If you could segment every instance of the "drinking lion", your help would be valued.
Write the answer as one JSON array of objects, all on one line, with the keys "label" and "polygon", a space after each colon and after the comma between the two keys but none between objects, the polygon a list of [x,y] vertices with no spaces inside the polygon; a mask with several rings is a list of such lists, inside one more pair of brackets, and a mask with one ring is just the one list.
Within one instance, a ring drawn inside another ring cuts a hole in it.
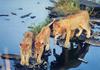
[{"label": "drinking lion", "polygon": [[53,34],[55,38],[55,42],[59,36],[61,36],[63,31],[67,32],[66,33],[66,40],[64,46],[66,49],[67,47],[68,46],[70,42],[69,42],[71,37],[71,33],[74,33],[71,31],[75,31],[77,28],[79,31],[76,35],[77,37],[81,35],[82,31],[85,30],[86,32],[86,37],[89,38],[90,38],[91,30],[91,28],[89,22],[90,20],[88,11],[79,11],[79,12],[73,15],[71,15],[63,19],[61,19],[57,21],[56,20],[53,24]]},{"label": "drinking lion", "polygon": [[21,43],[20,44],[20,50],[21,58],[21,62],[19,62],[23,65],[29,65],[29,59],[31,55],[32,57],[32,47],[33,33],[31,32],[25,32],[24,37]]},{"label": "drinking lion", "polygon": [[48,52],[49,48],[49,41],[50,33],[50,29],[47,25],[46,27],[43,27],[41,31],[36,37],[35,42],[34,53],[34,57],[35,57],[38,64],[42,63],[41,62],[41,58],[44,50],[44,47]]},{"label": "drinking lion", "polygon": [[44,50],[48,51],[50,48],[50,38],[49,40],[51,31],[50,28],[50,24],[51,26],[54,21],[55,21],[54,19],[51,23],[46,26],[45,25],[37,36],[36,35],[35,42],[34,53],[34,57],[35,57],[38,64],[42,63],[41,62],[41,60]]}]

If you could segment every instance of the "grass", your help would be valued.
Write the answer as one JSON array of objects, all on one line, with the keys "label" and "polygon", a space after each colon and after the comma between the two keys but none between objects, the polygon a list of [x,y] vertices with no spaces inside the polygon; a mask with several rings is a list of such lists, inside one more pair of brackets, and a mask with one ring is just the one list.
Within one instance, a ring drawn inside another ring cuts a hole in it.
[{"label": "grass", "polygon": [[44,19],[46,20],[42,22],[37,25],[33,24],[27,28],[29,28],[29,31],[33,32],[35,36],[40,32],[43,27],[49,24],[50,20],[48,17],[47,19]]},{"label": "grass", "polygon": [[64,14],[65,15],[73,13],[75,13],[80,10],[79,0],[58,0],[58,1],[55,5],[55,9],[58,13],[59,11],[59,14]]}]

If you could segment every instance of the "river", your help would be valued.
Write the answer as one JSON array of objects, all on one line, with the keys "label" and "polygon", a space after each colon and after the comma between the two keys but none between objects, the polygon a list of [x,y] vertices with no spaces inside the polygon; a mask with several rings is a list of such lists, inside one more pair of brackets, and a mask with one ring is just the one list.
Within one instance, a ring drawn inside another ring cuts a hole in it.
[{"label": "river", "polygon": [[[5,49],[8,49],[8,52],[13,54],[17,54],[21,53],[19,51],[19,44],[23,37],[23,33],[26,31],[28,31],[28,28],[26,28],[34,23],[37,24],[45,20],[45,19],[48,15],[48,11],[44,8],[52,5],[52,3],[48,1],[50,0],[0,0],[0,15],[2,14],[6,14],[9,16],[0,16],[0,54],[5,53]],[[74,68],[70,68],[69,70],[100,70],[100,48],[98,47],[94,47],[90,45],[88,53],[86,54],[84,59],[88,61],[88,62],[86,65],[85,63],[81,63],[78,67]],[[50,56],[49,59],[49,63],[54,60],[55,60],[55,57],[54,56]],[[23,15],[27,14],[30,13],[32,14],[28,17],[22,18],[20,17]],[[55,49],[58,51],[56,51],[59,55],[61,52],[61,48],[59,47]],[[51,46],[52,49],[54,44],[53,41],[53,40],[54,39],[50,38]],[[30,16],[35,16],[37,17],[33,19],[31,18],[30,17]],[[11,13],[13,12],[14,14]],[[50,70],[49,68],[48,70]]]}]

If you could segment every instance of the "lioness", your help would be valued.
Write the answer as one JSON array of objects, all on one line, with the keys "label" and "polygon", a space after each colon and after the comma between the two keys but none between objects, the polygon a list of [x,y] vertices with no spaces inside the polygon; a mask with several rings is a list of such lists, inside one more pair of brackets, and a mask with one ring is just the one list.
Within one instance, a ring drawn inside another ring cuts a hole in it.
[{"label": "lioness", "polygon": [[32,45],[33,33],[31,32],[25,32],[24,37],[24,38],[20,44],[20,48],[21,62],[19,62],[23,65],[29,65],[29,59],[32,54],[32,50],[30,49],[32,49]]},{"label": "lioness", "polygon": [[79,12],[73,15],[71,15],[66,18],[62,19],[58,21],[55,21],[53,24],[53,35],[55,36],[55,40],[58,39],[56,38],[62,34],[62,30],[65,30],[67,32],[66,35],[66,39],[64,47],[68,47],[66,46],[69,45],[69,39],[70,41],[72,31],[75,31],[75,29],[79,29],[79,33],[76,34],[76,36],[80,36],[84,28],[85,31],[86,29],[86,35],[87,33],[86,37],[89,38],[91,33],[91,28],[90,27],[89,20],[90,20],[88,11],[79,11]]},{"label": "lioness", "polygon": [[47,25],[46,27],[43,27],[40,33],[36,36],[35,43],[34,53],[34,57],[35,57],[38,64],[42,63],[41,62],[41,58],[45,47],[46,50],[49,50],[49,41],[50,33],[50,29]]}]

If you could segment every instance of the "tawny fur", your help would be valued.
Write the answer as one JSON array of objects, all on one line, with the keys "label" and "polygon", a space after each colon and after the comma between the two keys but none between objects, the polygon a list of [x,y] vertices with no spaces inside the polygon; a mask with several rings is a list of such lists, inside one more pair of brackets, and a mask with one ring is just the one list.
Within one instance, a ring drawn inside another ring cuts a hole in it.
[{"label": "tawny fur", "polygon": [[[36,36],[35,43],[34,53],[34,57],[37,59],[37,63],[40,64],[41,62],[41,58],[44,50],[44,46],[47,51],[48,49],[49,51],[49,41],[50,33],[50,29],[47,25],[46,27],[43,27],[40,33]],[[47,47],[45,47],[45,46],[46,46]]]},{"label": "tawny fur", "polygon": [[62,34],[62,30],[65,30],[66,32],[66,39],[64,47],[68,47],[67,46],[69,43],[71,36],[72,31],[75,31],[75,29],[79,29],[79,31],[76,35],[77,37],[80,36],[83,30],[83,29],[87,31],[86,32],[87,36],[85,37],[89,38],[91,33],[91,28],[90,27],[89,20],[90,20],[88,11],[81,11],[73,15],[71,15],[64,19],[58,20],[60,21],[55,21],[53,24],[53,34],[55,37],[55,39]]},{"label": "tawny fur", "polygon": [[32,49],[31,51],[32,47],[33,33],[31,32],[25,32],[24,37],[21,43],[20,44],[20,48],[21,62],[19,62],[23,65],[29,65],[29,59],[31,55],[32,57]]}]

